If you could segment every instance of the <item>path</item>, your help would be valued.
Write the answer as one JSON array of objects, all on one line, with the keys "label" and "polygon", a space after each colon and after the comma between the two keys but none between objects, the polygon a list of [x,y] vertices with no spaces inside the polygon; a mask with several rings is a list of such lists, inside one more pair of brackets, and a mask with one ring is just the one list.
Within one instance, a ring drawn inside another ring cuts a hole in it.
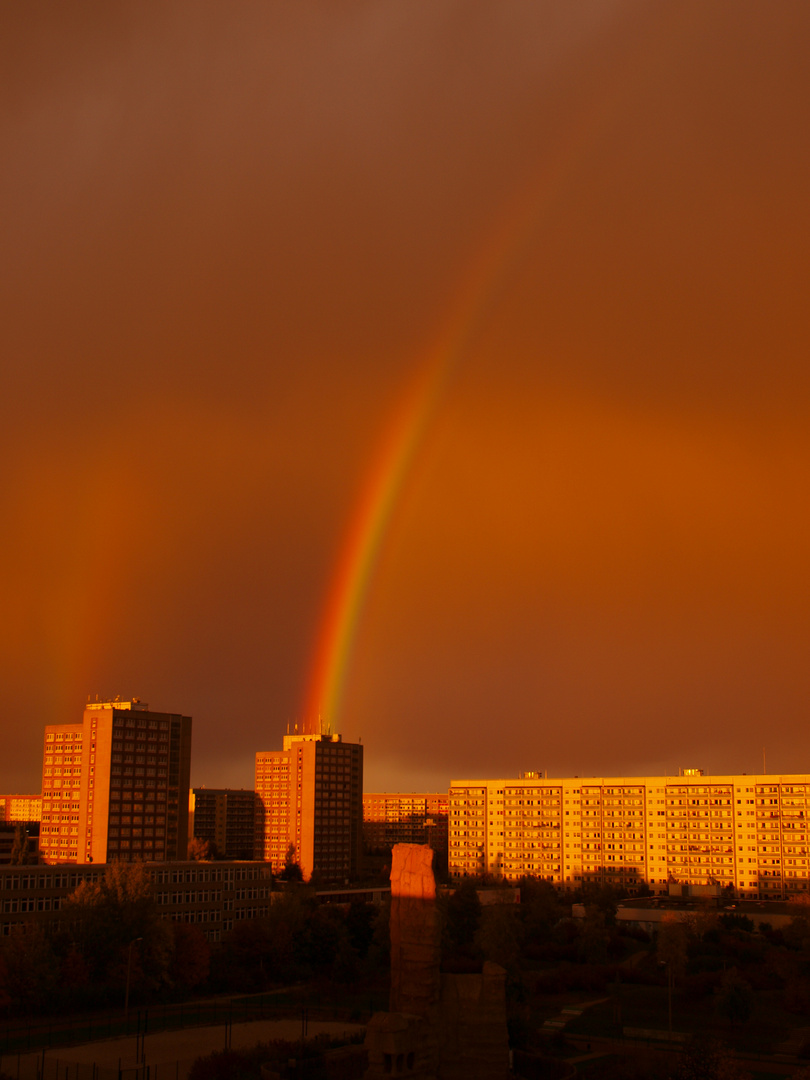
[{"label": "path", "polygon": [[[225,1025],[213,1027],[189,1028],[144,1036],[144,1062],[150,1066],[151,1080],[163,1077],[167,1080],[186,1080],[191,1065],[199,1056],[225,1049]],[[68,1067],[68,1080],[85,1074],[95,1064],[94,1075],[101,1070],[105,1072],[137,1068],[138,1041],[135,1035],[51,1050],[45,1054],[45,1079],[55,1078],[57,1060],[61,1078],[63,1065]],[[281,1019],[254,1021],[232,1025],[230,1043],[232,1049],[254,1047],[257,1043],[281,1039],[297,1041],[302,1037],[301,1019]],[[322,1034],[348,1036],[365,1031],[365,1025],[338,1021],[309,1021],[307,1025],[307,1039]],[[42,1052],[19,1055],[19,1080],[34,1080],[43,1058]],[[14,1078],[18,1075],[18,1056],[2,1058],[2,1071]]]}]

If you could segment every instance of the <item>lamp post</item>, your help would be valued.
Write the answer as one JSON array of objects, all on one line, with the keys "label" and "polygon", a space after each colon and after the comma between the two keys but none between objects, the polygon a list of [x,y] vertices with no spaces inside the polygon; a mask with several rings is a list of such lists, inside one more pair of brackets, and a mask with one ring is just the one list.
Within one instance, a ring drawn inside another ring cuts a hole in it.
[{"label": "lamp post", "polygon": [[128,957],[126,983],[125,996],[125,1030],[128,1019],[129,998],[131,974],[132,953],[133,945],[143,940],[141,936],[131,940],[128,947]]}]

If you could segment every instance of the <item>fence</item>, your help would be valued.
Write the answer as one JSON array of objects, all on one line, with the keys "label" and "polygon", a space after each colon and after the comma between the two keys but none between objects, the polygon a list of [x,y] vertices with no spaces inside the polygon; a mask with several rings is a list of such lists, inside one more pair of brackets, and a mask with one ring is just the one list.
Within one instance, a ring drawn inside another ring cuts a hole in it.
[{"label": "fence", "polygon": [[[68,1018],[56,1018],[48,1022],[9,1024],[0,1030],[0,1058],[126,1036],[142,1036],[191,1027],[218,1026],[229,1028],[236,1024],[259,1020],[297,1018],[305,1011],[310,1020],[340,1020],[346,1022],[366,1022],[374,1012],[388,1010],[387,994],[353,995],[346,993],[338,1004],[313,995],[305,997],[286,994],[269,994],[246,998],[204,1001],[134,1010],[126,1018],[121,1013]],[[153,1073],[150,1077],[121,1077],[121,1080],[156,1080]],[[64,1073],[57,1077],[49,1075],[38,1080],[64,1080]],[[2,1070],[14,1077],[14,1071],[6,1067]],[[80,1075],[77,1080],[95,1080]]]},{"label": "fence", "polygon": [[100,1066],[95,1063],[83,1063],[69,1062],[43,1055],[20,1055],[0,1059],[0,1072],[14,1080],[178,1080],[186,1073],[179,1061],[167,1063],[113,1068]]}]

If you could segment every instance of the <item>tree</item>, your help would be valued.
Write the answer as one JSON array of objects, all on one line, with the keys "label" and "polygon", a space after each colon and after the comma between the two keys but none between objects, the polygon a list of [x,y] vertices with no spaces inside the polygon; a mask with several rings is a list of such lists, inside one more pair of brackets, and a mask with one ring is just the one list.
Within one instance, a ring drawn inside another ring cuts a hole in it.
[{"label": "tree", "polygon": [[288,846],[285,857],[285,864],[280,876],[282,880],[290,882],[294,881],[303,882],[303,876],[300,865],[295,857],[295,845],[291,842]]},{"label": "tree", "polygon": [[656,950],[659,962],[666,965],[673,978],[677,978],[685,971],[687,959],[687,950],[689,931],[685,923],[679,920],[665,918],[659,925]]},{"label": "tree", "polygon": [[187,857],[189,861],[208,861],[213,857],[212,852],[212,845],[210,841],[197,837],[192,837],[188,844],[187,851]]},{"label": "tree", "polygon": [[[95,883],[85,879],[67,900],[63,910],[72,940],[88,964],[94,981],[124,985],[131,952],[132,962],[132,986],[142,982],[155,987],[165,978],[171,958],[171,931],[168,924],[161,922],[153,896],[148,872],[142,863],[113,862],[109,865],[103,878]],[[137,942],[137,946],[130,950],[130,945]]]},{"label": "tree", "polygon": [[193,988],[205,981],[209,974],[210,958],[210,947],[204,933],[198,926],[185,923],[176,922],[171,924],[172,930],[172,956],[169,971],[169,976],[173,984]]},{"label": "tree", "polygon": [[481,919],[481,906],[475,882],[468,878],[462,880],[454,891],[447,899],[444,906],[445,923],[444,928],[444,937],[446,945],[450,948],[464,948],[472,945]]},{"label": "tree", "polygon": [[352,947],[361,959],[366,957],[374,935],[374,925],[377,913],[374,905],[355,898],[351,903],[346,915],[345,920],[350,942]]},{"label": "tree", "polygon": [[735,1059],[731,1050],[723,1044],[717,1041],[696,1039],[690,1043],[678,1063],[675,1070],[673,1080],[750,1080],[750,1075],[743,1070]]},{"label": "tree", "polygon": [[744,1023],[749,1020],[753,1010],[754,1002],[754,992],[749,983],[740,976],[735,967],[725,973],[716,992],[716,1006],[719,1013],[733,1023]]},{"label": "tree", "polygon": [[21,824],[15,827],[14,839],[10,856],[10,864],[15,865],[25,865],[38,862],[36,851],[32,851],[29,837],[26,830]]},{"label": "tree", "polygon": [[2,988],[15,1006],[23,1012],[38,1010],[51,1001],[57,989],[58,964],[50,944],[41,926],[37,923],[27,923],[16,927],[14,932],[5,940],[2,952]]},{"label": "tree", "polygon": [[523,939],[523,925],[519,918],[517,905],[495,904],[481,910],[480,923],[474,937],[475,943],[486,959],[496,963],[508,971],[511,975],[516,973],[520,965]]}]

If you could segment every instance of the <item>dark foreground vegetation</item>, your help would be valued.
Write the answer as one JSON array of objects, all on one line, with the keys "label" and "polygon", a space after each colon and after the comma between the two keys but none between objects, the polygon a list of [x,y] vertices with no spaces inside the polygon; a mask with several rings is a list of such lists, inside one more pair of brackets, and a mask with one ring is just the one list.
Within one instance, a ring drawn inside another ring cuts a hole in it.
[{"label": "dark foreground vegetation", "polygon": [[[656,940],[616,922],[617,893],[609,888],[563,899],[545,881],[523,879],[520,904],[500,903],[482,906],[472,879],[439,900],[443,919],[442,967],[449,972],[475,972],[489,959],[506,969],[510,1042],[524,1062],[538,1056],[564,1058],[623,1037],[627,1028],[662,1034],[668,1030],[671,1005],[672,1029],[697,1038],[705,1068],[699,1072],[692,1050],[678,1058],[647,1052],[602,1059],[600,1076],[675,1076],[679,1079],[734,1080],[732,1049],[746,1055],[789,1053],[810,1059],[810,907],[799,905],[788,928],[755,927],[740,914],[700,908],[684,923],[664,923]],[[385,1004],[389,961],[389,907],[357,903],[344,907],[317,904],[313,890],[290,881],[264,918],[238,923],[225,942],[211,948],[198,926],[161,921],[142,867],[123,863],[110,868],[103,882],[81,886],[62,911],[60,928],[50,933],[37,923],[3,941],[0,951],[0,1006],[7,1019],[41,1017],[55,1023],[61,1014],[99,1010],[122,1012],[129,973],[131,1011],[198,1000],[201,1017],[205,999],[225,995],[262,995],[256,1005],[272,1000],[292,1015],[317,1001],[319,1012],[362,1021]],[[568,1009],[563,1032],[543,1027]],[[584,904],[584,917],[572,918],[571,900]]]}]

